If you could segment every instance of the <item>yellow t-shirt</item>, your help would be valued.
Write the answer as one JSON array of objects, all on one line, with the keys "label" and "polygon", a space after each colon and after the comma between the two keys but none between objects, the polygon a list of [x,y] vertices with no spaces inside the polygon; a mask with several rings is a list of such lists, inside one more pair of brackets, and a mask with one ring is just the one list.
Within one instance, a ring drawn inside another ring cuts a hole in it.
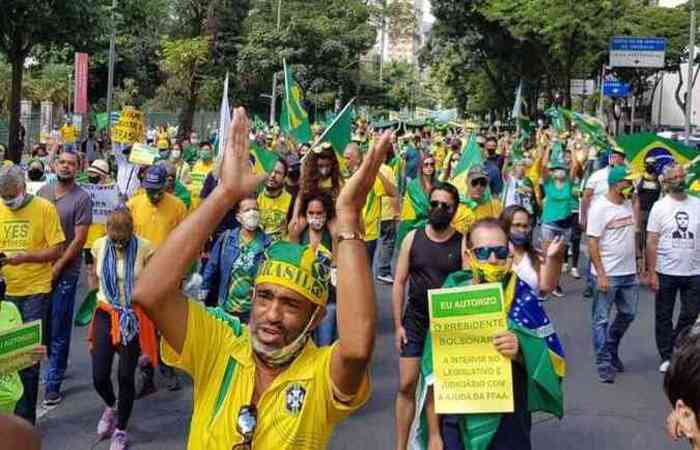
[{"label": "yellow t-shirt", "polygon": [[83,249],[91,249],[95,241],[100,238],[106,235],[106,225],[104,224],[92,223],[89,227],[85,244]]},{"label": "yellow t-shirt", "polygon": [[157,148],[163,150],[163,149],[167,149],[169,146],[169,135],[167,131],[159,131],[157,135]]},{"label": "yellow t-shirt", "polygon": [[382,182],[376,177],[372,190],[368,194],[366,202],[363,211],[363,219],[365,236],[364,240],[368,242],[379,239],[380,220],[381,212],[381,198],[386,195]]},{"label": "yellow t-shirt", "polygon": [[206,163],[198,160],[192,168],[190,174],[191,183],[187,186],[190,192],[192,201],[191,208],[193,210],[197,208],[201,202],[200,194],[207,176],[213,168],[214,164],[213,162]]},{"label": "yellow t-shirt", "polygon": [[[395,199],[387,195],[382,195],[381,200],[381,221],[387,221],[394,220],[394,218],[398,216],[397,212],[395,210],[394,203]],[[394,170],[389,165],[383,164],[380,169],[381,172],[384,176],[386,178],[393,183],[396,175]]]},{"label": "yellow t-shirt", "polygon": [[492,199],[491,201],[480,204],[477,208],[473,210],[461,203],[460,204],[454,218],[453,217],[452,225],[457,231],[465,235],[474,222],[480,219],[487,218],[498,218],[502,211],[502,205],[499,199]]},{"label": "yellow t-shirt", "polygon": [[[55,206],[47,200],[34,196],[29,203],[20,209],[13,211],[0,202],[0,252],[5,253],[8,257],[23,252],[29,252],[48,249],[64,242],[65,238]],[[52,272],[52,263],[27,263],[13,266],[7,265],[2,266],[2,274],[6,282],[7,289],[6,294],[12,296],[24,296],[47,293],[51,292]]]},{"label": "yellow t-shirt", "polygon": [[261,226],[265,233],[274,241],[286,238],[287,224],[287,214],[291,204],[292,198],[288,191],[283,190],[282,193],[275,198],[269,197],[264,190],[257,198],[257,202],[261,218]]},{"label": "yellow t-shirt", "polygon": [[[255,381],[255,367],[249,333],[245,326],[238,338],[229,324],[209,313],[201,304],[190,301],[188,308],[187,331],[182,353],[178,355],[163,338],[161,345],[162,356],[165,363],[186,371],[193,379],[193,409],[187,450],[229,450],[244,440],[235,427],[240,408],[251,403]],[[335,346],[318,348],[309,340],[294,362],[276,378],[261,396],[257,405],[257,423],[253,439],[253,448],[283,450],[316,450],[325,448],[336,424],[358,409],[368,400],[370,392],[369,375],[365,376],[359,392],[347,403],[339,402],[334,394],[335,389],[330,373],[330,362]]]},{"label": "yellow t-shirt", "polygon": [[432,155],[435,160],[435,170],[442,171],[445,167],[447,151],[443,145],[435,145],[432,150]]},{"label": "yellow t-shirt", "polygon": [[[97,277],[100,282],[98,283],[99,289],[97,295],[98,301],[109,304],[110,303],[103,292],[101,280],[107,239],[105,236],[96,240],[93,245],[91,252],[95,261],[95,266]],[[138,243],[134,269],[134,274],[136,278],[152,255],[154,251],[151,243],[144,239],[137,237]],[[120,290],[120,299],[123,306],[125,296],[124,289],[125,267],[126,257],[123,252],[116,252],[117,283]]]},{"label": "yellow t-shirt", "polygon": [[74,144],[77,139],[77,130],[75,126],[66,124],[60,129],[60,133],[64,143],[67,144]]},{"label": "yellow t-shirt", "polygon": [[171,194],[165,193],[162,200],[155,206],[151,203],[144,192],[132,198],[127,205],[132,214],[134,222],[134,233],[139,236],[150,241],[155,248],[161,245],[167,237],[178,224],[184,220],[187,214],[186,208],[183,202]]}]

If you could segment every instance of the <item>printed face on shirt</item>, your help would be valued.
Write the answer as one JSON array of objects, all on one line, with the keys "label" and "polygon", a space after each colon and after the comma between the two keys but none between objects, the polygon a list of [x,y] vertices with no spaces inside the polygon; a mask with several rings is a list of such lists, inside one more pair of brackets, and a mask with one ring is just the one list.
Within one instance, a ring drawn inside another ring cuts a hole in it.
[{"label": "printed face on shirt", "polygon": [[679,211],[676,215],[675,217],[678,227],[681,231],[685,231],[688,229],[689,223],[689,214],[683,211]]},{"label": "printed face on shirt", "polygon": [[279,349],[293,342],[303,331],[311,318],[316,306],[301,295],[290,289],[271,283],[261,283],[255,288],[251,311],[250,332],[261,343],[270,350]]}]

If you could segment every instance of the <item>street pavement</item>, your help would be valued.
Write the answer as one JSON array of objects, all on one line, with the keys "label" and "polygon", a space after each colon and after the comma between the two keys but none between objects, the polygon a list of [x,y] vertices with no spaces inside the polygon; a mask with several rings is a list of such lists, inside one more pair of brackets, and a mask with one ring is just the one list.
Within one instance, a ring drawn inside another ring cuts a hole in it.
[{"label": "street pavement", "polygon": [[[568,450],[656,450],[689,447],[684,443],[672,443],[665,437],[663,425],[669,406],[662,391],[662,375],[658,372],[659,360],[655,349],[653,327],[653,296],[643,287],[641,291],[638,315],[622,343],[620,356],[628,369],[611,385],[601,384],[597,379],[593,364],[590,322],[591,300],[582,298],[583,282],[564,275],[562,280],[566,297],[546,302],[546,307],[560,335],[566,355],[568,370],[565,386],[565,415],[563,420],[537,414],[533,419],[532,441],[534,449]],[[398,359],[394,349],[390,286],[379,283],[377,287],[379,314],[377,346],[372,367],[373,394],[369,404],[338,427],[329,447],[334,450],[384,450],[394,448],[394,396],[398,383]],[[95,427],[104,406],[92,387],[91,366],[86,343],[86,328],[74,329],[68,374],[64,386],[65,399],[57,408],[43,412],[38,427],[43,436],[44,448],[51,450],[90,450],[95,442]],[[172,392],[163,389],[145,399],[136,402],[128,430],[133,450],[185,450],[191,403],[191,388],[188,382],[184,390]],[[109,449],[109,441],[103,441],[93,448]]]}]

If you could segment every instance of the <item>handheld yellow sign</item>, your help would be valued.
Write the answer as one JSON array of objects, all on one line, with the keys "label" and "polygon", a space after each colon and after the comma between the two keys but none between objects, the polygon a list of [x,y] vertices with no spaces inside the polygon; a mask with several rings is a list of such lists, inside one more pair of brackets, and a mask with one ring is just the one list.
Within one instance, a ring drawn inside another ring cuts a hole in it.
[{"label": "handheld yellow sign", "polygon": [[140,165],[153,165],[155,161],[159,156],[159,151],[156,149],[143,144],[138,143],[133,145],[130,154],[129,158],[129,162]]},{"label": "handheld yellow sign", "polygon": [[493,344],[493,335],[507,330],[507,317],[504,305],[502,285],[498,283],[486,284],[429,291],[430,328],[432,335],[432,350],[435,379],[434,389],[436,412],[440,414],[506,413],[514,411],[512,371],[511,361],[498,353]]}]

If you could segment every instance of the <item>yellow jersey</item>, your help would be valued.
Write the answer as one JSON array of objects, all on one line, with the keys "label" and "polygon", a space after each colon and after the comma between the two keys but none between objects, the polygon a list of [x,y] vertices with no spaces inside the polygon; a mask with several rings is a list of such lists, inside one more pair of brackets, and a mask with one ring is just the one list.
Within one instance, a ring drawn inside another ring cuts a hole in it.
[{"label": "yellow jersey", "polygon": [[128,209],[131,211],[134,223],[134,233],[139,236],[151,242],[155,249],[160,246],[171,232],[175,229],[178,224],[184,220],[187,214],[187,210],[183,202],[171,194],[165,192],[161,201],[156,205],[152,204],[145,193],[142,193],[133,197],[127,204]]},{"label": "yellow jersey", "polygon": [[91,249],[95,241],[101,237],[106,236],[106,224],[92,223],[89,227],[85,244],[83,248],[86,249]]},{"label": "yellow jersey", "polygon": [[[11,210],[0,202],[0,251],[9,257],[21,253],[48,249],[64,242],[65,238],[56,207],[49,201],[39,197],[33,197],[26,205],[17,210]],[[6,283],[6,293],[10,296],[25,296],[48,293],[52,291],[52,262],[44,263],[26,263],[18,265],[4,265],[1,270]]]},{"label": "yellow jersey", "polygon": [[[399,215],[394,206],[395,198],[385,195],[381,196],[381,221],[387,221],[394,220]],[[383,164],[380,169],[382,175],[390,181],[395,185],[396,174],[393,168],[387,164]]]},{"label": "yellow jersey", "polygon": [[260,194],[257,198],[257,204],[260,211],[261,226],[265,233],[269,236],[272,241],[284,239],[287,234],[287,216],[292,200],[291,194],[283,189],[280,195],[275,198],[269,197],[264,190]]},{"label": "yellow jersey", "polygon": [[213,162],[206,163],[202,161],[197,161],[191,169],[190,175],[191,183],[187,186],[190,192],[192,200],[191,210],[193,210],[197,208],[201,202],[201,197],[200,195],[205,181],[208,175],[212,170],[214,166]]},{"label": "yellow jersey", "polygon": [[474,210],[464,204],[460,203],[454,218],[453,217],[452,225],[457,231],[463,234],[466,234],[473,223],[482,218],[498,218],[503,210],[502,205],[500,200],[494,198],[477,206]]},{"label": "yellow jersey", "polygon": [[[256,371],[249,332],[245,326],[236,333],[238,322],[230,323],[209,312],[199,303],[189,301],[185,343],[179,355],[170,347],[164,338],[161,343],[161,351],[164,362],[188,372],[193,381],[193,409],[187,450],[229,450],[244,440],[237,430],[237,418],[242,407],[249,405],[253,395]],[[338,392],[330,375],[330,362],[335,346],[317,348],[310,339],[291,365],[275,378],[259,399],[257,405],[257,423],[253,436],[252,447],[260,449],[291,450],[316,450],[325,449],[336,424],[361,407],[368,400],[370,392],[369,375],[365,376],[358,393],[343,402],[337,400]]]},{"label": "yellow jersey", "polygon": [[364,239],[367,243],[378,239],[379,235],[381,210],[381,198],[386,195],[382,182],[376,177],[373,187],[368,194],[366,202],[363,211],[363,219],[365,236]]}]

